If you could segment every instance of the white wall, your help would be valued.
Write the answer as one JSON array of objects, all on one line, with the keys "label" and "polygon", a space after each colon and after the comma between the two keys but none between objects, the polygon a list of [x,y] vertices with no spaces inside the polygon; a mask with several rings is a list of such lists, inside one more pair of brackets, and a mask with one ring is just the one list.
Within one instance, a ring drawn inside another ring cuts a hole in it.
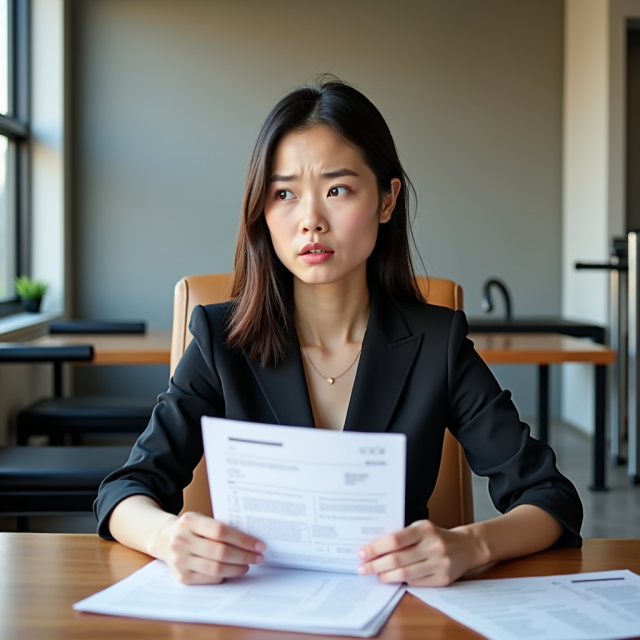
[{"label": "white wall", "polygon": [[[640,0],[566,0],[565,39],[563,200],[562,309],[566,317],[608,325],[608,275],[603,272],[575,271],[575,261],[602,262],[608,260],[612,235],[625,235],[624,189],[625,119],[625,68],[626,18],[640,16]],[[593,431],[593,367],[579,365],[566,365],[563,369],[563,390],[562,417],[588,432]]]},{"label": "white wall", "polygon": [[[356,85],[371,97],[387,118],[420,201],[416,225],[417,240],[429,274],[458,280],[464,288],[467,313],[479,316],[481,284],[488,276],[502,276],[513,290],[516,315],[559,315],[561,308],[561,168],[563,0],[399,0],[393,4],[360,0],[328,0],[319,5],[288,0],[230,2],[221,0],[85,0],[73,4],[76,108],[75,214],[76,314],[88,317],[141,317],[153,327],[170,327],[173,284],[184,274],[230,270],[248,155],[263,117],[281,95],[318,72],[332,72]],[[513,388],[522,411],[530,416],[536,410],[534,369],[511,368],[498,371],[503,383]],[[125,391],[141,384],[142,372],[92,370],[84,388]],[[144,371],[144,377],[159,391],[166,383],[166,372]]]},{"label": "white wall", "polygon": [[[564,123],[563,260],[563,314],[567,317],[606,325],[608,308],[607,275],[603,272],[575,271],[575,261],[606,262],[608,255],[608,159],[609,123],[608,84],[609,80],[608,57],[608,22],[609,0],[567,0],[565,24]],[[582,365],[564,365],[563,370],[563,390],[562,417],[587,431],[592,431],[593,415],[593,367]]]}]

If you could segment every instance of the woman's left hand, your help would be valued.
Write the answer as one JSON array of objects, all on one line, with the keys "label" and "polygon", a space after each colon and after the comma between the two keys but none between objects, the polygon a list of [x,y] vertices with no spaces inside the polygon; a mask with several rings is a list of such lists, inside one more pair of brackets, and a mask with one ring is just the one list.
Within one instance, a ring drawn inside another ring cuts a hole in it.
[{"label": "woman's left hand", "polygon": [[453,582],[467,571],[483,564],[482,553],[480,546],[468,527],[463,527],[451,530],[443,529],[426,520],[420,520],[403,529],[362,547],[357,554],[362,563],[358,568],[358,574],[363,575],[377,574],[381,581],[387,583],[407,582],[411,586],[445,586]]}]

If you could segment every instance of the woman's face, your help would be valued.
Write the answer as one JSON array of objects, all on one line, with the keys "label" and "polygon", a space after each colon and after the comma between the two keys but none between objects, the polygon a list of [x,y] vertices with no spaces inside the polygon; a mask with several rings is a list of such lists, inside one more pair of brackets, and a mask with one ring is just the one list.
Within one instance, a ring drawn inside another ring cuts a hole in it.
[{"label": "woman's face", "polygon": [[265,216],[276,254],[285,266],[300,280],[309,284],[327,284],[339,281],[365,265],[376,243],[379,225],[390,219],[401,184],[399,179],[392,180],[392,193],[380,195],[375,175],[365,162],[359,150],[350,146],[328,126],[322,125],[311,129],[287,134],[277,145],[272,160],[272,175],[265,202]]}]

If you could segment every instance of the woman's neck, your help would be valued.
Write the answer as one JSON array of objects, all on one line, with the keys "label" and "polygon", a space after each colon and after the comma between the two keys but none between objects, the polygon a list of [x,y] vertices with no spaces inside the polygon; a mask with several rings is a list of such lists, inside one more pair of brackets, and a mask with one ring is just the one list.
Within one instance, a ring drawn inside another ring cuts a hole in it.
[{"label": "woman's neck", "polygon": [[345,344],[363,341],[369,314],[370,300],[366,277],[366,263],[355,272],[337,282],[328,284],[307,284],[294,277],[294,298],[296,327],[302,344],[316,346],[329,352],[339,351]]}]

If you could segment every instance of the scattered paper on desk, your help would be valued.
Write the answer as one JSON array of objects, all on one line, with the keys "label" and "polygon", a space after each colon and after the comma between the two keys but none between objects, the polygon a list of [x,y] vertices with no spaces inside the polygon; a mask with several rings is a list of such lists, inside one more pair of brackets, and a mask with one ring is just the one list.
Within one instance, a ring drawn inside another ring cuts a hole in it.
[{"label": "scattered paper on desk", "polygon": [[253,565],[247,575],[215,585],[205,586],[186,586],[179,583],[164,563],[156,560],[118,583],[74,605],[75,610],[102,614],[186,622],[209,623],[324,634],[369,637],[376,634],[389,616],[405,590],[398,585],[381,584],[374,576],[364,577],[314,571],[268,568]]},{"label": "scattered paper on desk", "polygon": [[640,576],[625,570],[567,575],[506,579],[462,581],[445,588],[408,587],[408,591],[429,605],[441,611],[462,624],[493,640],[614,640],[640,636]]},{"label": "scattered paper on desk", "polygon": [[348,432],[277,426],[203,417],[202,424],[205,455],[215,518],[266,542],[265,566],[286,567],[354,573],[359,563],[356,554],[359,547],[404,527],[406,438],[405,434]]}]

